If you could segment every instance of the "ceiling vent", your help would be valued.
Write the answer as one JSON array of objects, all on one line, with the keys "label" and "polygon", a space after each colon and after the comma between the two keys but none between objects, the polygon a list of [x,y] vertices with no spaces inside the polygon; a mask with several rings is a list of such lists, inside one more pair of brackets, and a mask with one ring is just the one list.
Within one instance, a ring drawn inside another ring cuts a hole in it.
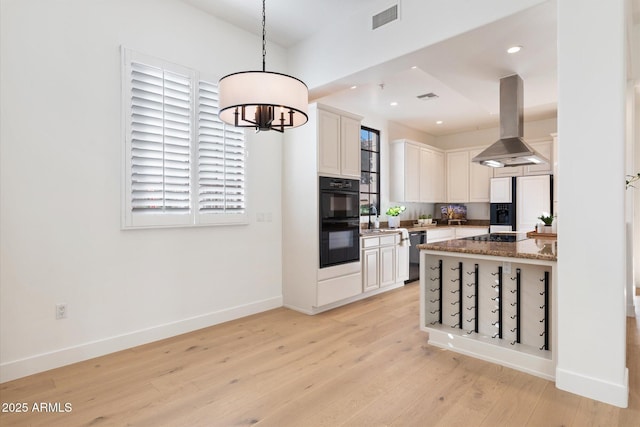
[{"label": "ceiling vent", "polygon": [[377,14],[372,17],[372,31],[382,26],[394,21],[398,19],[398,3],[389,8]]},{"label": "ceiling vent", "polygon": [[426,101],[438,98],[439,96],[436,94],[432,92],[424,94],[421,95],[418,95],[417,98],[421,100]]}]

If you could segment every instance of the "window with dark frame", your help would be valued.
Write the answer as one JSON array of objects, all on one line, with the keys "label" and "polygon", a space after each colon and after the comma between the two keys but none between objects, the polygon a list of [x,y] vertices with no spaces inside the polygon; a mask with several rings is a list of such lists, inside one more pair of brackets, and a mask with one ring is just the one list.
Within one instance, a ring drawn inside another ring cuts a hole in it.
[{"label": "window with dark frame", "polygon": [[[380,131],[365,127],[361,127],[360,137],[361,147],[361,169],[360,192],[360,216],[366,216],[370,214],[380,213]],[[375,211],[371,208],[375,206]]]}]

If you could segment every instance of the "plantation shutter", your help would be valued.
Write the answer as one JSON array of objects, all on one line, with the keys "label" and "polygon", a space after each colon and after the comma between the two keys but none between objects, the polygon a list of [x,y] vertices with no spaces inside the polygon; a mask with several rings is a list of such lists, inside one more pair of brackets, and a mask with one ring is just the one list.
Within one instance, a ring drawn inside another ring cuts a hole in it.
[{"label": "plantation shutter", "polygon": [[190,163],[191,151],[191,125],[192,121],[191,80],[188,76],[132,61],[130,78],[131,90],[130,127],[131,131],[130,173],[131,183],[131,212],[136,213],[189,213],[191,205],[190,191],[191,171]]},{"label": "plantation shutter", "polygon": [[217,85],[199,80],[198,101],[199,112],[198,121],[198,174],[199,196],[198,209],[200,214],[245,214],[245,153],[244,132],[239,128],[224,125],[218,118],[218,94]]}]

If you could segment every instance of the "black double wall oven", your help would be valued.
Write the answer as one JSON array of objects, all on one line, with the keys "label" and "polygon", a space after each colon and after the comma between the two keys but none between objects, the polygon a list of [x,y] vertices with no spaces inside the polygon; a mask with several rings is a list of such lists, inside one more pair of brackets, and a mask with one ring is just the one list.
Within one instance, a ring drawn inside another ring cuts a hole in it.
[{"label": "black double wall oven", "polygon": [[327,177],[319,177],[319,208],[320,219],[319,224],[320,268],[360,261],[359,188],[359,180]]}]

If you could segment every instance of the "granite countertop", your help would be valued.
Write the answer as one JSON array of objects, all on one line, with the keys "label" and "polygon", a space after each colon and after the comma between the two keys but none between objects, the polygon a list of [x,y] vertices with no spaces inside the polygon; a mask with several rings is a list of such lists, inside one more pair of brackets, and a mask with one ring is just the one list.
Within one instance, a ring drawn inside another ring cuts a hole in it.
[{"label": "granite countertop", "polygon": [[416,245],[419,249],[449,252],[454,252],[502,257],[521,258],[544,260],[553,261],[557,261],[557,239],[539,239],[528,239],[515,242],[490,242],[458,239],[426,244]]}]

